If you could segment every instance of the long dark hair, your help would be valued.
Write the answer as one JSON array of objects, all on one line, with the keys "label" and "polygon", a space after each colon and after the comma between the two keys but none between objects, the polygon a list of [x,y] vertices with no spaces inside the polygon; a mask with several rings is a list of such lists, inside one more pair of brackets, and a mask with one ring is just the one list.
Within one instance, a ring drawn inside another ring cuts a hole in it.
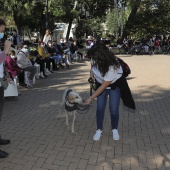
[{"label": "long dark hair", "polygon": [[116,57],[113,52],[112,52],[107,48],[105,44],[98,43],[94,44],[91,48],[87,53],[88,58],[94,60],[94,65],[98,67],[99,71],[101,72],[103,76],[108,72],[109,68],[109,66],[113,65],[115,69],[119,68],[120,66],[119,62],[117,61]]}]

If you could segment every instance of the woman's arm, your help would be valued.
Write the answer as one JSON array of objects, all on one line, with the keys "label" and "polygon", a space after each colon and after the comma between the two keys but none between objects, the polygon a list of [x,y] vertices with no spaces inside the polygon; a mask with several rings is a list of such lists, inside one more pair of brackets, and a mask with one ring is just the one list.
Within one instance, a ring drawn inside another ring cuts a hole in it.
[{"label": "woman's arm", "polygon": [[95,98],[101,94],[111,83],[113,81],[103,81],[101,86],[96,90],[90,98],[85,101],[85,105],[87,105],[91,104],[94,99]]}]

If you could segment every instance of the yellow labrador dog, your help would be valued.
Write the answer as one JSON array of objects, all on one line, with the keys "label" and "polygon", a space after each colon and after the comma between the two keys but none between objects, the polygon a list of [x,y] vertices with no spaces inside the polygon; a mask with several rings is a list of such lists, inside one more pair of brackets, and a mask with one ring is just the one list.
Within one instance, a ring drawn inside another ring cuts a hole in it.
[{"label": "yellow labrador dog", "polygon": [[60,114],[61,116],[63,108],[65,109],[66,125],[69,126],[69,117],[67,116],[73,116],[71,130],[72,133],[75,133],[74,129],[74,125],[76,117],[76,116],[78,105],[82,105],[83,103],[83,101],[79,94],[71,89],[66,89],[63,95],[63,98],[61,104],[61,108],[59,116]]}]

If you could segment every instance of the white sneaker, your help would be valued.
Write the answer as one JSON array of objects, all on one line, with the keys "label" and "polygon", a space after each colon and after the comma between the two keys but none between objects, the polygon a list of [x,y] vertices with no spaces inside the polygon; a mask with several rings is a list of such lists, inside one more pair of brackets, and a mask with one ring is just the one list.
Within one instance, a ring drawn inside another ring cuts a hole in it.
[{"label": "white sneaker", "polygon": [[93,140],[97,141],[100,140],[101,134],[102,136],[102,131],[99,129],[98,129],[93,137]]},{"label": "white sneaker", "polygon": [[47,68],[45,72],[45,73],[50,74],[51,73]]},{"label": "white sneaker", "polygon": [[28,87],[33,87],[33,81],[28,78],[27,79],[27,84],[26,82],[27,86]]},{"label": "white sneaker", "polygon": [[43,72],[41,72],[40,75],[41,78],[44,78]]},{"label": "white sneaker", "polygon": [[119,140],[120,136],[119,137],[118,130],[117,129],[113,129],[112,131],[113,135],[113,140]]}]

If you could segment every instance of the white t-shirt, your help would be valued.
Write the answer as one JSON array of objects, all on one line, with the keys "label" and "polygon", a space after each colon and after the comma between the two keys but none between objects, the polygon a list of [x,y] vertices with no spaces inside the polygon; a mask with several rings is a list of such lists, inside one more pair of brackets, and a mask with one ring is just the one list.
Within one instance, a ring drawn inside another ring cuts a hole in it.
[{"label": "white t-shirt", "polygon": [[43,39],[43,41],[47,46],[48,41],[51,40],[52,40],[51,35],[47,35],[49,36],[45,35]]},{"label": "white t-shirt", "polygon": [[[119,68],[115,69],[114,66],[110,66],[108,72],[104,75],[106,76],[102,76],[102,75],[96,66],[92,66],[92,72],[94,75],[94,76],[97,81],[98,82],[102,84],[103,81],[111,81],[111,84],[115,82],[122,76],[123,72],[121,65]],[[109,89],[109,88],[110,87],[106,88]]]}]

